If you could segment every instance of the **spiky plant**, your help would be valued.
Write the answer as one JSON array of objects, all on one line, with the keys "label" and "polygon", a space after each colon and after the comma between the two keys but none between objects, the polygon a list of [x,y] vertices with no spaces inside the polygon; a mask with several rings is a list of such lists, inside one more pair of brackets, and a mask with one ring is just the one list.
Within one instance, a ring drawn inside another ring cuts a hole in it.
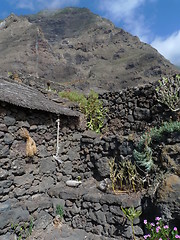
[{"label": "spiky plant", "polygon": [[180,122],[176,121],[177,122],[166,122],[159,128],[155,127],[149,130],[148,133],[143,134],[143,135],[141,138],[137,148],[133,151],[133,155],[138,165],[145,168],[145,169],[148,173],[152,169],[154,165],[152,156],[153,152],[151,147],[152,141],[160,141],[163,137],[164,133],[167,133],[180,132]]},{"label": "spiky plant", "polygon": [[167,78],[163,77],[162,80],[159,80],[159,85],[156,89],[156,91],[158,99],[159,102],[163,103],[168,106],[169,109],[176,112],[180,110],[180,75],[177,75],[174,77]]}]

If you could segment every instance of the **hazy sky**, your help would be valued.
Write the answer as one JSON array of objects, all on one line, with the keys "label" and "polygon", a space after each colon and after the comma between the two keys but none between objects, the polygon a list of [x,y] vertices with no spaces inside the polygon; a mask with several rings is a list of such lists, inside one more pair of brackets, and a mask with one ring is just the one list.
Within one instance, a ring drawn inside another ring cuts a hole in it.
[{"label": "hazy sky", "polygon": [[150,44],[158,50],[163,55],[173,63],[180,66],[180,0],[1,0],[0,9],[0,18],[2,19],[6,17],[12,12],[18,15],[23,14],[35,13],[44,9],[50,9],[63,8],[68,6],[87,7],[93,12],[109,19],[118,27],[120,27],[134,35],[138,36],[143,41]]}]

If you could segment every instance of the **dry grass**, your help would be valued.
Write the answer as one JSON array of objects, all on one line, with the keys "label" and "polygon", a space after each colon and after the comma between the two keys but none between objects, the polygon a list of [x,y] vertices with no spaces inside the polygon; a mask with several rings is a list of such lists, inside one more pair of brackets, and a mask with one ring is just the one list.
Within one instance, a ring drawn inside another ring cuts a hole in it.
[{"label": "dry grass", "polygon": [[26,156],[28,157],[32,157],[36,154],[37,150],[35,142],[30,136],[28,130],[24,128],[21,128],[20,131],[20,136],[26,139],[27,140],[26,145]]}]

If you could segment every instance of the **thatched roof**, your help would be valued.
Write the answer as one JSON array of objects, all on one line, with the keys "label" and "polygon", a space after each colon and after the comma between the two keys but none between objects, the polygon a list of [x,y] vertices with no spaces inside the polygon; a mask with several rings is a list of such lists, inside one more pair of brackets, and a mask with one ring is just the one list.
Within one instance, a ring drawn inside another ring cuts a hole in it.
[{"label": "thatched roof", "polygon": [[80,115],[78,112],[70,110],[70,109],[63,107],[56,103],[52,101],[47,99],[42,93],[37,90],[33,88],[23,84],[19,84],[15,82],[5,80],[1,78],[0,79],[0,101],[6,102],[14,105],[30,109],[34,109],[48,112],[55,113],[59,115],[64,115],[68,116],[77,117]]}]

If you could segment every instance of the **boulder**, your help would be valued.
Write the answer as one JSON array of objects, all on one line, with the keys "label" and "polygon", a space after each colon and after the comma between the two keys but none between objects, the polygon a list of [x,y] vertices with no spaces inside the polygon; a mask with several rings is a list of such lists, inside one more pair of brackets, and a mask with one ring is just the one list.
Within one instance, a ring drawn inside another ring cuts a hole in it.
[{"label": "boulder", "polygon": [[180,226],[180,177],[176,175],[172,174],[170,174],[166,176],[163,182],[157,191],[157,194],[156,205],[160,210],[161,215],[167,223],[168,222],[171,226],[171,222],[173,226],[173,222],[176,226]]}]

